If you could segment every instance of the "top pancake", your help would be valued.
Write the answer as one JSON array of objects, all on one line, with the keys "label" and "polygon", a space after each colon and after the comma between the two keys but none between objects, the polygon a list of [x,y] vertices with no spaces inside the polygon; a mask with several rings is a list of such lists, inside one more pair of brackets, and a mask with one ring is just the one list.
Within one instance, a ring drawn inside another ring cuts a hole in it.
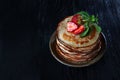
[{"label": "top pancake", "polygon": [[89,34],[89,35],[82,38],[80,38],[80,35],[76,35],[72,33],[67,31],[67,22],[71,20],[72,16],[70,16],[61,21],[58,25],[57,31],[57,35],[58,39],[59,39],[68,45],[72,47],[78,48],[82,47],[86,47],[91,45],[95,43],[98,39],[99,38],[99,34],[96,30],[95,27]]}]

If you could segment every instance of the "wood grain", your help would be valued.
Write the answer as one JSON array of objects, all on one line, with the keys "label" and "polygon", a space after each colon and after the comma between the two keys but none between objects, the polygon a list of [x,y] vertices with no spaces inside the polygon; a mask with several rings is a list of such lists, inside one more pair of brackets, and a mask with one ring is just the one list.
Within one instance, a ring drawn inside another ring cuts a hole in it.
[{"label": "wood grain", "polygon": [[[118,0],[16,0],[18,1],[12,0],[3,0],[5,1],[0,1],[0,53],[0,80],[120,80],[120,36],[119,38],[120,32],[120,1]],[[88,67],[80,68],[74,68],[65,66],[55,60],[51,54],[49,48],[49,41],[50,37],[57,27],[57,24],[66,17],[71,15],[82,10],[86,11],[92,14],[98,15],[99,19],[99,24],[102,28],[102,32],[105,34],[107,41],[107,49],[105,53],[103,58],[100,61],[93,65]]]}]

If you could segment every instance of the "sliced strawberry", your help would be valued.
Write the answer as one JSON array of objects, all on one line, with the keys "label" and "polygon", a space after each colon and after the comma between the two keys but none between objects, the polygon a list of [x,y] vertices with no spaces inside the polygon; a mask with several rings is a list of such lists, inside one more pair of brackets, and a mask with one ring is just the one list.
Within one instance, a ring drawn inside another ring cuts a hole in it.
[{"label": "sliced strawberry", "polygon": [[75,23],[71,22],[68,22],[67,25],[67,31],[71,32],[77,29],[78,27]]},{"label": "sliced strawberry", "polygon": [[84,25],[82,25],[77,29],[76,29],[73,33],[77,35],[77,34],[81,34],[85,29]]},{"label": "sliced strawberry", "polygon": [[73,22],[78,25],[80,24],[80,16],[81,15],[77,14],[73,16],[71,20],[71,22]]}]

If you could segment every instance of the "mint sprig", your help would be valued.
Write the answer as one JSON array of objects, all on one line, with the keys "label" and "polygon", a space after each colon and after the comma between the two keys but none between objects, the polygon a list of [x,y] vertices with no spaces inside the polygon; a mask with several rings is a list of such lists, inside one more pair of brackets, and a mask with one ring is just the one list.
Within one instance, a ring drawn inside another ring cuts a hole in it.
[{"label": "mint sprig", "polygon": [[84,32],[80,34],[80,37],[84,37],[87,36],[88,33],[90,29],[90,26],[94,26],[98,33],[102,32],[101,31],[101,27],[99,26],[98,25],[98,18],[94,15],[90,15],[86,12],[85,11],[82,11],[77,13],[78,14],[80,14],[84,22],[85,30]]}]

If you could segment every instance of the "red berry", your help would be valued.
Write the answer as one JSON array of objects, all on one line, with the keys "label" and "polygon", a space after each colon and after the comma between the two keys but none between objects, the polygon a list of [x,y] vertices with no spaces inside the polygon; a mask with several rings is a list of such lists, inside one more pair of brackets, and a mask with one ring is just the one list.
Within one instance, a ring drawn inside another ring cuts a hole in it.
[{"label": "red berry", "polygon": [[77,29],[76,29],[73,33],[77,35],[77,34],[81,34],[85,29],[84,25],[82,25]]},{"label": "red berry", "polygon": [[71,22],[68,22],[67,25],[67,31],[71,32],[77,29],[78,27],[75,23]]},{"label": "red berry", "polygon": [[80,15],[78,14],[77,14],[73,16],[71,20],[73,22],[78,25],[80,20],[78,19],[80,19]]}]

